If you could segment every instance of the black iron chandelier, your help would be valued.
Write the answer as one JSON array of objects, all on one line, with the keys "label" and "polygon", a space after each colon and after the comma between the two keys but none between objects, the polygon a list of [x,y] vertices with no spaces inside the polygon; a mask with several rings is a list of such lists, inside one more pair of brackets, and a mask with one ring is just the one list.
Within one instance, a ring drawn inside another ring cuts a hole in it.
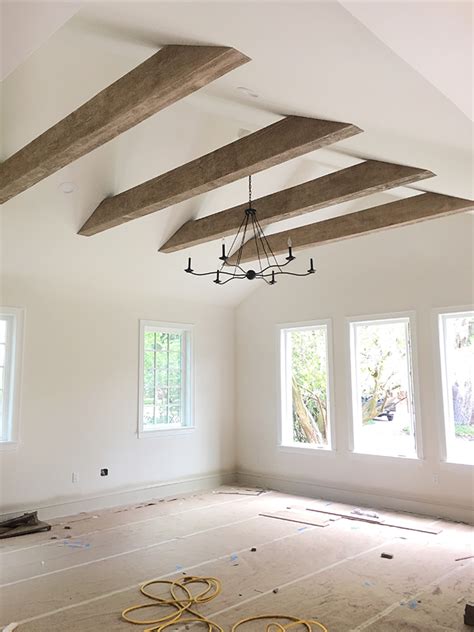
[{"label": "black iron chandelier", "polygon": [[[195,272],[191,266],[191,258],[188,258],[188,265],[184,272],[197,276],[204,276],[215,275],[214,283],[223,285],[235,279],[246,279],[250,280],[261,279],[271,286],[277,282],[275,277],[279,275],[286,275],[303,277],[316,273],[312,258],[310,258],[310,267],[306,272],[302,273],[289,272],[283,269],[295,259],[292,250],[291,239],[288,240],[288,254],[284,263],[280,263],[273,252],[261,226],[257,218],[257,212],[252,206],[252,179],[249,175],[249,202],[248,207],[244,212],[244,216],[230,249],[232,256],[232,263],[226,253],[225,243],[222,244],[222,253],[219,259],[222,263],[217,270],[203,273]],[[241,264],[244,246],[247,241],[254,241],[258,263],[258,269],[244,269]],[[235,244],[240,244],[235,252],[233,252]],[[227,277],[223,281],[222,277]]]}]

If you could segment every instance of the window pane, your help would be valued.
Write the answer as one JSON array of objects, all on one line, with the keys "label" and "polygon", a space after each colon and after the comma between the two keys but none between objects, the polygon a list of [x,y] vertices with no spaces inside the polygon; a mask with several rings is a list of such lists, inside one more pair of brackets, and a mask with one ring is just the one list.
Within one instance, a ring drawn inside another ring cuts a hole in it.
[{"label": "window pane", "polygon": [[2,343],[4,344],[0,344],[0,367],[4,367],[5,365],[5,356],[6,344]]},{"label": "window pane", "polygon": [[415,451],[414,417],[412,399],[412,380],[408,320],[400,321],[375,321],[371,323],[352,323],[353,341],[353,382],[355,387],[354,398],[354,426],[355,449],[363,452],[401,456],[413,455]]},{"label": "window pane", "polygon": [[149,405],[153,405],[154,401],[155,383],[155,372],[152,370],[145,370],[144,375],[144,404]]},{"label": "window pane", "polygon": [[144,346],[145,350],[154,350],[155,348],[155,333],[153,332],[145,332],[144,337]]},{"label": "window pane", "polygon": [[174,407],[170,407],[169,410],[168,423],[176,425],[176,424],[181,425],[182,421],[181,420],[181,408],[178,406]]},{"label": "window pane", "polygon": [[283,415],[282,439],[284,444],[306,444],[322,446],[328,446],[329,441],[327,332],[326,326],[319,326],[310,329],[288,330],[284,333],[285,355],[287,365],[284,370],[285,380],[284,388],[286,392],[286,410]]},{"label": "window pane", "polygon": [[459,315],[444,315],[444,349],[446,365],[445,370],[445,380],[447,411],[449,417],[447,421],[448,457],[453,457],[457,460],[468,462],[474,461],[474,321],[474,314],[467,314]]},{"label": "window pane", "polygon": [[182,413],[183,385],[183,349],[185,334],[178,332],[153,331],[144,333],[144,353],[143,380],[144,384],[143,397],[143,425],[145,430],[154,430],[157,426],[176,425],[181,425],[185,423]]}]

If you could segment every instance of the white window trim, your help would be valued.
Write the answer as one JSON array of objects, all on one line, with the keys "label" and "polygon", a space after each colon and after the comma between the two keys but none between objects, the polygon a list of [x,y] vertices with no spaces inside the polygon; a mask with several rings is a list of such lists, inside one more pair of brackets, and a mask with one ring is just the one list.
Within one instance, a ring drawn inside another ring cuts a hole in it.
[{"label": "white window trim", "polygon": [[442,330],[440,324],[446,322],[440,317],[452,314],[461,317],[469,314],[474,311],[474,305],[465,305],[461,306],[456,306],[436,308],[432,310],[433,322],[433,333],[436,338],[434,342],[434,348],[439,350],[437,365],[437,394],[436,401],[438,405],[437,408],[443,412],[439,417],[439,442],[441,461],[450,464],[472,467],[474,463],[458,458],[453,454],[454,450],[450,449],[452,441],[451,415],[449,409],[450,404],[447,397],[448,393],[447,382],[447,370],[445,348],[445,336],[444,325]]},{"label": "white window trim", "polygon": [[[194,389],[193,385],[194,375],[193,332],[194,326],[191,324],[185,324],[146,320],[139,320],[139,378],[138,401],[138,425],[137,436],[140,438],[148,438],[187,434],[195,430],[194,419]],[[185,380],[184,390],[186,419],[187,423],[185,426],[169,425],[164,426],[155,430],[144,430],[143,426],[144,364],[144,334],[146,328],[152,328],[161,332],[174,333],[186,333],[185,339],[186,343],[186,347],[183,351],[186,355]]]},{"label": "white window trim", "polygon": [[0,451],[14,449],[18,446],[20,439],[19,427],[20,423],[20,396],[22,372],[23,348],[23,344],[25,313],[24,308],[8,307],[0,307],[0,316],[10,318],[13,325],[11,336],[12,343],[10,361],[11,370],[8,374],[7,381],[8,379],[7,388],[9,391],[9,406],[7,423],[8,425],[8,432],[6,440],[0,440]]},{"label": "white window trim", "polygon": [[[418,361],[416,325],[416,311],[409,311],[372,314],[346,317],[346,328],[347,334],[346,343],[348,398],[348,408],[351,420],[349,432],[349,449],[353,454],[372,458],[376,457],[407,460],[423,460],[423,443],[421,409],[419,392]],[[380,453],[365,452],[357,447],[355,425],[358,420],[356,416],[357,404],[356,359],[353,349],[353,323],[362,324],[372,324],[392,322],[400,322],[408,319],[411,354],[410,358],[412,379],[412,400],[414,419],[415,445],[415,452],[405,455],[399,455],[388,452],[386,454]]]},{"label": "white window trim", "polygon": [[[277,333],[276,337],[277,343],[277,375],[279,410],[279,416],[277,443],[278,451],[285,453],[298,453],[313,454],[317,453],[334,454],[336,450],[336,433],[334,396],[333,361],[333,342],[332,323],[331,319],[319,319],[317,320],[276,324]],[[325,326],[327,334],[326,339],[327,363],[327,387],[328,395],[327,400],[329,427],[328,446],[291,443],[284,443],[284,436],[283,427],[288,417],[288,404],[287,390],[284,386],[287,380],[286,369],[287,365],[286,358],[285,331],[292,330],[312,329],[319,326]]]}]

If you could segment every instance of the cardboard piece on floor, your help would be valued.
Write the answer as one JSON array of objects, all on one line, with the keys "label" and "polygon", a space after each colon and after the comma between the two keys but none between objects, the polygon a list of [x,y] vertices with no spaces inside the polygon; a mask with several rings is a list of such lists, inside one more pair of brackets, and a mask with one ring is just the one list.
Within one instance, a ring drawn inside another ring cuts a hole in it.
[{"label": "cardboard piece on floor", "polygon": [[313,516],[307,512],[304,511],[300,512],[289,510],[283,510],[278,512],[268,513],[261,513],[260,516],[271,518],[313,526],[325,527],[329,525],[330,522],[329,517],[321,518],[317,516]]},{"label": "cardboard piece on floor", "polygon": [[436,535],[440,533],[442,529],[434,525],[430,525],[430,521],[419,518],[417,519],[413,516],[409,516],[405,519],[395,519],[392,517],[385,518],[382,513],[367,509],[352,508],[334,503],[325,503],[322,501],[315,506],[307,507],[307,510],[313,512],[329,516],[332,515],[351,520],[360,521],[368,523],[426,533]]}]

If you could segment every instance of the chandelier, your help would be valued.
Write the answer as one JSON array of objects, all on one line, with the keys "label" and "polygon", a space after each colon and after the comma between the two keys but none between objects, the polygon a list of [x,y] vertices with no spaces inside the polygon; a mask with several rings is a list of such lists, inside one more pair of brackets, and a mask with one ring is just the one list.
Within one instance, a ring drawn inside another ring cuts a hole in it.
[{"label": "chandelier", "polygon": [[[235,279],[246,279],[251,280],[260,279],[270,285],[276,284],[276,276],[281,275],[297,276],[302,277],[316,273],[312,258],[310,258],[310,267],[305,273],[295,273],[284,270],[295,258],[292,252],[292,246],[291,239],[288,239],[288,255],[283,262],[279,262],[275,256],[260,224],[257,218],[257,212],[252,206],[252,179],[249,175],[249,203],[244,212],[244,216],[230,248],[231,258],[226,254],[225,242],[222,243],[222,252],[219,258],[222,263],[217,270],[208,272],[196,272],[192,269],[190,256],[188,260],[188,265],[184,272],[197,276],[204,276],[215,275],[214,284],[223,285]],[[247,241],[254,241],[258,263],[257,269],[245,269],[241,264],[244,246]],[[234,245],[239,244],[237,250],[233,253]]]}]

